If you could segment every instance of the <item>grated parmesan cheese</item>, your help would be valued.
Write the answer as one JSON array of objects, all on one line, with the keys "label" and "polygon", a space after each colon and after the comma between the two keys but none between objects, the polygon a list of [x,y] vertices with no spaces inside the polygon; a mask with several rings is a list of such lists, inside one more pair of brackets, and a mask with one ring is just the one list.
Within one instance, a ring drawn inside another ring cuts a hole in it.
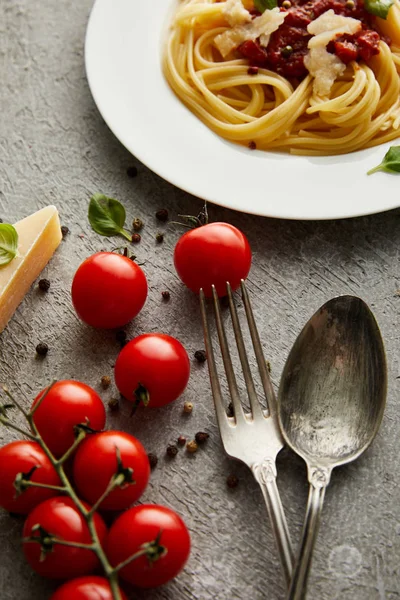
[{"label": "grated parmesan cheese", "polygon": [[260,39],[261,44],[266,47],[269,42],[270,35],[280,27],[287,15],[287,12],[281,12],[279,8],[265,11],[261,16],[257,17],[247,24],[234,27],[215,37],[215,42],[221,54],[224,58],[233,50],[246,41]]},{"label": "grated parmesan cheese", "polygon": [[307,31],[314,36],[308,42],[309,53],[305,56],[304,61],[305,66],[310,73],[314,78],[314,93],[318,96],[327,96],[329,93],[334,82],[338,76],[342,75],[347,66],[335,55],[328,52],[327,47],[330,41],[344,34],[353,34],[361,29],[361,22],[353,18],[336,15],[332,9],[330,9],[308,25]]},{"label": "grated parmesan cheese", "polygon": [[251,15],[247,9],[243,5],[242,0],[227,0],[224,6],[223,13],[225,18],[231,27],[234,27],[238,25],[242,25],[251,21],[252,19]]}]

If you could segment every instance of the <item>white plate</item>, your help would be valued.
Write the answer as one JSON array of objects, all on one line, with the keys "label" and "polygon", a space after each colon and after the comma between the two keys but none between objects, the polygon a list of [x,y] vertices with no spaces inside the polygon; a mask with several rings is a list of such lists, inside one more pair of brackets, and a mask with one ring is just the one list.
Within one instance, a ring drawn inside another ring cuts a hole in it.
[{"label": "white plate", "polygon": [[282,154],[248,150],[220,138],[199,121],[174,95],[163,77],[161,65],[162,44],[167,26],[175,4],[175,0],[96,0],[87,29],[85,53],[86,69],[90,88],[97,106],[109,127],[130,152],[160,176],[179,187],[201,198],[233,209],[265,216],[295,219],[324,219],[343,218],[379,212],[400,206],[399,181],[398,176],[378,173],[368,177],[366,171],[380,162],[390,144],[373,149],[336,157],[320,158],[296,157]]}]

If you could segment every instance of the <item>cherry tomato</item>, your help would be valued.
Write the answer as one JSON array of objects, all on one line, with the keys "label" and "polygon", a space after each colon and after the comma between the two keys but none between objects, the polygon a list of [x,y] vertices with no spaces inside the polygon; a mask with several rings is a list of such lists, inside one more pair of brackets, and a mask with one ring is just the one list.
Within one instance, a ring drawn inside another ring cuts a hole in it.
[{"label": "cherry tomato", "polygon": [[244,234],[231,224],[216,222],[199,227],[189,231],[181,237],[175,247],[174,256],[175,267],[180,278],[188,288],[197,293],[203,288],[205,295],[210,297],[212,293],[211,285],[215,285],[218,296],[222,297],[227,294],[225,283],[229,282],[233,290],[238,288],[242,279],[246,278],[250,270],[251,264],[251,250],[247,239]]},{"label": "cherry tomato", "polygon": [[117,328],[125,325],[133,319],[141,310],[146,300],[148,288],[145,274],[139,266],[127,257],[115,253],[105,252],[100,252],[86,259],[79,267],[74,277],[72,285],[72,299],[74,307],[80,319],[89,325],[98,328]]},{"label": "cherry tomato", "polygon": [[120,392],[126,399],[143,403],[152,407],[158,407],[172,402],[182,394],[188,382],[190,373],[190,365],[188,356],[186,351],[180,342],[171,336],[156,333],[138,336],[127,344],[120,353],[117,359],[115,367],[115,381]]},{"label": "cherry tomato", "polygon": [[[90,544],[92,541],[88,526],[72,500],[67,497],[58,496],[47,500],[35,508],[29,515],[25,523],[23,531],[23,537],[39,537],[39,532],[31,530],[38,524],[49,534],[55,538],[77,543]],[[53,579],[68,579],[92,573],[99,565],[98,558],[92,550],[72,547],[54,543],[52,550],[46,553],[45,559],[41,561],[41,544],[34,542],[23,542],[23,550],[27,561],[38,574]],[[96,513],[94,517],[95,526],[101,544],[104,544],[107,533],[106,527],[101,517]],[[85,504],[86,509],[90,509],[89,505]]]},{"label": "cherry tomato", "polygon": [[14,483],[19,473],[28,474],[33,468],[37,467],[29,478],[30,481],[49,485],[62,485],[56,472],[47,456],[35,441],[13,441],[0,449],[0,506],[11,513],[27,514],[36,506],[50,497],[57,495],[57,491],[34,487],[26,488],[18,497]]},{"label": "cherry tomato", "polygon": [[[52,595],[50,600],[113,600],[110,584],[105,578],[96,576],[87,576],[72,580],[64,584]],[[120,590],[122,600],[127,600],[126,596],[122,590]]]},{"label": "cherry tomato", "polygon": [[121,578],[137,586],[147,588],[163,585],[178,574],[184,566],[189,556],[190,550],[190,538],[189,533],[182,519],[171,509],[157,505],[142,505],[130,509],[121,515],[114,523],[110,529],[106,544],[106,552],[111,564],[115,566],[143,548],[143,544],[156,540],[159,535],[159,543],[166,551],[156,560],[152,561],[145,555],[131,562],[120,571]]},{"label": "cherry tomato", "polygon": [[[124,510],[140,498],[146,487],[150,476],[150,467],[147,455],[141,443],[134,437],[127,433],[116,431],[107,431],[94,435],[88,436],[81,444],[78,449],[74,460],[73,475],[77,490],[86,500],[93,504],[97,501],[107,488],[113,475],[118,471],[118,466],[116,449],[119,449],[123,469],[129,468],[133,470],[132,477],[134,484],[126,484],[113,490],[100,505],[102,510]],[[92,468],[97,462],[102,468]]]},{"label": "cherry tomato", "polygon": [[[62,380],[55,383],[47,394],[34,414],[34,421],[43,439],[53,454],[57,457],[62,456],[70,447],[73,443],[75,438],[74,426],[80,424],[86,424],[96,431],[104,429],[106,417],[105,409],[102,401],[98,394],[90,387],[83,383],[71,380]],[[44,389],[35,399],[33,405],[34,407],[45,391]]]}]

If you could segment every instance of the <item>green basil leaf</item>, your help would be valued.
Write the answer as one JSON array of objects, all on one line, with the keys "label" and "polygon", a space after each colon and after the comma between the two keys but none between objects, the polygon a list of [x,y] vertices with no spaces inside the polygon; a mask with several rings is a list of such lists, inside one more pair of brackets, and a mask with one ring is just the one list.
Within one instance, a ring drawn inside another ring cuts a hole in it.
[{"label": "green basil leaf", "polygon": [[109,236],[120,235],[132,242],[132,236],[123,227],[125,222],[126,214],[124,206],[117,200],[106,196],[102,194],[94,194],[90,200],[88,212],[88,216],[91,227],[97,233],[104,236]]},{"label": "green basil leaf", "polygon": [[394,2],[394,0],[365,0],[364,5],[365,9],[371,14],[379,17],[386,20],[390,8]]},{"label": "green basil leaf", "polygon": [[0,267],[8,264],[16,257],[18,250],[18,234],[15,228],[10,224],[6,224],[2,223],[0,226]]},{"label": "green basil leaf", "polygon": [[369,175],[378,171],[382,171],[390,173],[400,173],[400,146],[392,146],[388,151],[384,157],[383,161],[377,166],[367,172],[368,176]]},{"label": "green basil leaf", "polygon": [[278,6],[277,0],[254,0],[254,5],[255,9],[259,11],[260,13],[264,13],[267,10],[271,10],[276,7]]}]

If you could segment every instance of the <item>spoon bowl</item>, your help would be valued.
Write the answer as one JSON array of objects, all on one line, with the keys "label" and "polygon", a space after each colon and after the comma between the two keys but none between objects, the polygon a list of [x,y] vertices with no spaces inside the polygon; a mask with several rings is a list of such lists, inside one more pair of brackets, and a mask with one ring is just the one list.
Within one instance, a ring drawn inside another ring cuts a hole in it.
[{"label": "spoon bowl", "polygon": [[352,461],[362,454],[374,438],[379,428],[384,412],[387,388],[387,368],[383,342],[376,320],[367,305],[359,298],[351,296],[340,296],[329,301],[316,312],[300,333],[290,353],[284,369],[278,395],[279,420],[283,436],[288,445],[307,462],[310,491],[300,551],[291,584],[288,600],[297,600],[304,597],[309,569],[325,492],[333,468]]}]

